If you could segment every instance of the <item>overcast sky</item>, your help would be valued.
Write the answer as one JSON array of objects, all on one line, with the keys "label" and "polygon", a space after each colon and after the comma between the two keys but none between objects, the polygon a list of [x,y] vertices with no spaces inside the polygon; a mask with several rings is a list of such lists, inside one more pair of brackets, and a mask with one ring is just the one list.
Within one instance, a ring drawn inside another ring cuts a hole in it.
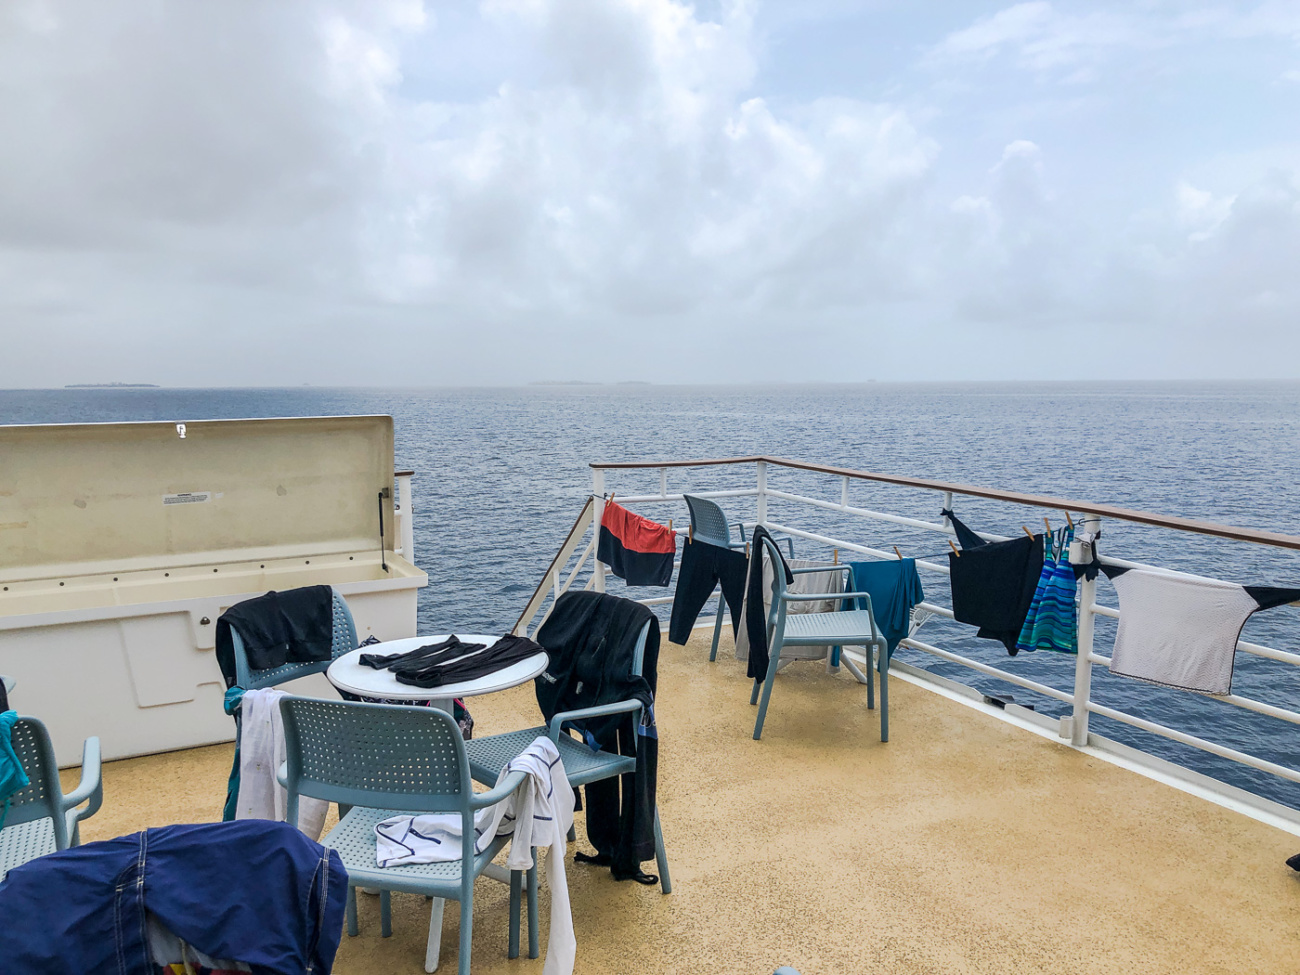
[{"label": "overcast sky", "polygon": [[167,385],[497,384],[541,379],[711,381],[918,379],[1300,377],[1300,2],[1036,2],[624,0],[487,0],[475,2],[228,0],[4,0],[0,5],[0,387],[139,380]]}]

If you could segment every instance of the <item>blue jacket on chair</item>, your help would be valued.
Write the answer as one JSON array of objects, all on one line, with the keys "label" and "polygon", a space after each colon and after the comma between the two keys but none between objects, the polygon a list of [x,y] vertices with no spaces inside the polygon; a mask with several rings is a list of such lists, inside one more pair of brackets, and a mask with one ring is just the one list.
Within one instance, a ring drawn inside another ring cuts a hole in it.
[{"label": "blue jacket on chair", "polygon": [[103,975],[153,975],[145,921],[146,909],[177,937],[209,956],[246,962],[256,975],[328,974],[340,941],[347,890],[347,875],[337,852],[326,849],[287,824],[261,820],[242,821],[157,828],[40,857],[11,871],[0,887],[0,963],[7,972],[94,972]]}]

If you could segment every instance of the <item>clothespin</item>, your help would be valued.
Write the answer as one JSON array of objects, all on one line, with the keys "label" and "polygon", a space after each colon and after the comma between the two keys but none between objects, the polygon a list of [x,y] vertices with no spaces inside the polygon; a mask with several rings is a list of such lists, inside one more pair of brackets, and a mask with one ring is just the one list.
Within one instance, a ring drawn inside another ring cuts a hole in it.
[{"label": "clothespin", "polygon": [[956,557],[960,557],[961,553],[955,545],[950,539],[948,543],[953,553]]},{"label": "clothespin", "polygon": [[747,541],[745,544],[745,555],[746,559],[750,559],[750,545]]},{"label": "clothespin", "polygon": [[839,557],[838,548],[833,548],[833,564],[838,566],[839,562]]},{"label": "clothespin", "polygon": [[668,529],[671,533],[673,530],[673,519],[670,518],[668,521]]},{"label": "clothespin", "polygon": [[688,530],[688,543],[693,543],[693,524]]},{"label": "clothespin", "polygon": [[1022,529],[1026,535],[1032,539],[1034,537],[1032,532],[1025,526],[1022,525]]},{"label": "clothespin", "polygon": [[615,493],[611,491],[605,502],[611,504],[614,502]]},{"label": "clothespin", "polygon": [[1052,531],[1049,520],[1047,516],[1043,516],[1043,521],[1045,529],[1049,535]]},{"label": "clothespin", "polygon": [[893,549],[898,559],[901,561],[903,558],[899,549],[897,546],[893,546]]},{"label": "clothespin", "polygon": [[1069,511],[1066,511],[1065,513],[1067,524],[1069,528],[1073,529],[1073,523],[1071,515]]}]

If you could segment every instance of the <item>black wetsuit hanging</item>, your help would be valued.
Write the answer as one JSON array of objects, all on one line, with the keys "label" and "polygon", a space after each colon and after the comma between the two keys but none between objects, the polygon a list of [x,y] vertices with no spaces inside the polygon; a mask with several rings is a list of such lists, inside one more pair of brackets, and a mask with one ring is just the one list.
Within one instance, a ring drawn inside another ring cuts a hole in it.
[{"label": "black wetsuit hanging", "polygon": [[1023,537],[1000,542],[987,542],[961,522],[950,509],[943,509],[942,514],[949,519],[962,546],[962,554],[948,553],[954,618],[958,621],[979,627],[976,637],[999,640],[1011,655],[1018,653],[1016,644],[1034,595],[1043,567],[1043,536]]}]

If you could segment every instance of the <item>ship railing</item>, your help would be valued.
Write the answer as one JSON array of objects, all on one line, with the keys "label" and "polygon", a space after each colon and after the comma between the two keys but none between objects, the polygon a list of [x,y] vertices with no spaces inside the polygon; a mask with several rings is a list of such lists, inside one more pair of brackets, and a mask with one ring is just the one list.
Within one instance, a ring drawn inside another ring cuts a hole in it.
[{"label": "ship railing", "polygon": [[[815,531],[769,517],[769,503],[778,502],[942,536],[941,546],[956,535],[948,520],[933,521],[850,504],[850,484],[869,482],[933,492],[943,509],[952,509],[955,497],[1025,506],[1072,516],[1081,530],[1098,533],[1106,519],[1287,550],[1300,550],[1300,537],[1145,512],[1104,504],[868,472],[766,456],[698,460],[592,463],[590,515],[576,538],[573,532],[514,630],[534,633],[560,594],[580,581],[585,589],[605,590],[606,569],[594,556],[607,489],[615,472],[657,473],[658,490],[647,493],[617,493],[617,503],[638,506],[681,502],[685,493],[717,499],[754,499],[755,518],[743,521],[747,530],[756,525],[834,550],[878,558],[896,558],[900,553],[822,531]],[[1120,618],[1119,610],[1097,602],[1097,582],[1083,577],[1078,584],[1078,647],[1070,689],[1054,687],[918,638],[918,628],[931,617],[953,618],[952,608],[927,600],[915,606],[910,634],[899,645],[1066,704],[1070,712],[1056,720],[1012,704],[993,703],[991,711],[1081,748],[1097,748],[1130,763],[1135,754],[1155,764],[1184,786],[1194,779],[1192,790],[1300,833],[1300,812],[1180,768],[1100,736],[1090,729],[1090,716],[1099,715],[1295,783],[1300,783],[1300,770],[1092,700],[1093,666],[1109,667],[1110,658],[1094,649],[1095,617]],[[737,470],[752,465],[754,486],[669,490],[669,472],[723,467],[734,482]],[[769,475],[778,470],[828,475],[838,480],[838,498],[830,499],[782,490],[769,483]],[[1300,712],[1236,693],[1213,698],[1224,704],[1293,725],[1300,724]],[[959,690],[970,700],[988,701],[981,693],[894,658],[890,668],[912,679]],[[1300,654],[1241,640],[1238,652],[1289,665],[1300,665]],[[1104,564],[1172,572],[1167,568],[1103,554]],[[923,558],[916,561],[919,572],[948,576],[947,564]],[[647,605],[670,604],[672,596],[641,599]],[[844,649],[859,665],[865,662],[859,650]],[[987,541],[1003,540],[1008,536],[979,532]],[[577,549],[586,530],[591,539],[579,554]]]}]

